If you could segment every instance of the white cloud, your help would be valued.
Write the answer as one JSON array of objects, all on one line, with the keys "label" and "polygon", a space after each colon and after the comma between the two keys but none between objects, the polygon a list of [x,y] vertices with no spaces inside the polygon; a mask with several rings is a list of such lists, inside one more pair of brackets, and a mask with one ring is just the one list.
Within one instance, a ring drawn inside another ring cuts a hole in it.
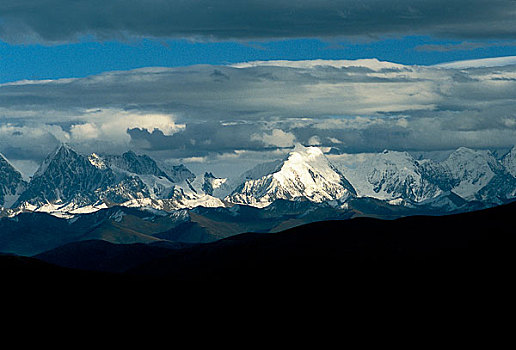
[{"label": "white cloud", "polygon": [[71,141],[81,141],[99,139],[112,141],[117,140],[124,143],[130,143],[130,136],[127,134],[127,130],[137,128],[146,130],[151,133],[155,130],[159,130],[165,135],[171,135],[184,129],[186,125],[175,123],[175,117],[171,115],[151,113],[132,113],[118,110],[109,109],[105,110],[100,110],[90,111],[78,118],[90,121],[72,125],[70,130],[71,136]]},{"label": "white cloud", "polygon": [[91,123],[86,123],[82,124],[75,124],[71,126],[70,132],[72,136],[72,139],[77,140],[88,140],[95,139],[99,137],[100,132],[98,128],[95,124]]},{"label": "white cloud", "polygon": [[292,147],[297,139],[294,134],[287,132],[282,131],[284,130],[278,129],[273,129],[270,134],[264,133],[260,135],[258,134],[253,134],[251,138],[253,140],[258,140],[263,142],[266,146],[287,147]]},{"label": "white cloud", "polygon": [[231,65],[232,67],[239,68],[245,68],[265,66],[270,67],[278,67],[299,68],[312,69],[318,67],[349,68],[350,67],[364,67],[372,70],[391,69],[401,69],[405,67],[403,65],[384,61],[380,61],[376,59],[340,60],[329,60],[317,59],[315,60],[300,60],[296,61],[282,60],[256,61],[244,62]]},{"label": "white cloud", "polygon": [[311,137],[310,137],[308,141],[308,145],[313,146],[317,146],[321,145],[321,141],[319,137],[315,135]]}]

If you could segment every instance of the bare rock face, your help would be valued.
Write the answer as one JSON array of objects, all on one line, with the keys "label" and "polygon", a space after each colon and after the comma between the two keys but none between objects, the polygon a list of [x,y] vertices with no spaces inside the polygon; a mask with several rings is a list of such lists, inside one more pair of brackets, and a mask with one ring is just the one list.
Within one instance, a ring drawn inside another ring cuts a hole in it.
[{"label": "bare rock face", "polygon": [[24,191],[27,185],[22,176],[20,172],[16,170],[12,164],[0,153],[0,207],[10,208],[17,200],[22,192]]}]

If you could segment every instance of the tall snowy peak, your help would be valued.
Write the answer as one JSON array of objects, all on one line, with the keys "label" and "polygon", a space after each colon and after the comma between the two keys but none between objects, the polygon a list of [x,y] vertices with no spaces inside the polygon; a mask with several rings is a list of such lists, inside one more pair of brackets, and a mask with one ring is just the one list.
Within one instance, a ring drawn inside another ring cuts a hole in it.
[{"label": "tall snowy peak", "polygon": [[[313,147],[305,147],[298,144],[282,163],[270,163],[248,172],[248,178],[225,199],[234,203],[245,204],[261,207],[267,206],[277,199],[296,200],[304,199],[315,202],[320,202],[336,200],[344,200],[349,197],[356,194],[355,190],[345,177],[330,163],[319,148]],[[262,173],[267,169],[271,172],[257,178],[256,174]]]},{"label": "tall snowy peak", "polygon": [[16,201],[21,193],[25,190],[27,184],[24,180],[20,172],[0,153],[0,207],[10,208]]},{"label": "tall snowy peak", "polygon": [[424,166],[413,158],[409,153],[385,150],[381,153],[375,154],[337,155],[329,158],[339,167],[339,169],[350,181],[357,191],[359,196],[365,196],[385,200],[392,200],[401,198],[415,202],[421,202],[438,196],[443,193],[442,188],[438,185],[433,177],[426,171]]}]

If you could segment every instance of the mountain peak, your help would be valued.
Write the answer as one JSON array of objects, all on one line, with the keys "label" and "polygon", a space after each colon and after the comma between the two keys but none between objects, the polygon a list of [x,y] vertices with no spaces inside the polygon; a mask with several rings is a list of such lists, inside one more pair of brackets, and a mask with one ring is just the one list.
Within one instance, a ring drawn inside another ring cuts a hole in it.
[{"label": "mountain peak", "polygon": [[55,154],[63,154],[76,153],[75,151],[69,144],[62,142],[57,148],[55,152]]},{"label": "mountain peak", "polygon": [[315,157],[324,156],[324,155],[320,148],[312,146],[305,146],[299,143],[296,143],[293,149],[290,153],[291,155],[295,153],[299,154],[305,157]]},{"label": "mountain peak", "polygon": [[43,175],[48,168],[50,164],[54,162],[59,161],[65,162],[71,158],[76,159],[80,157],[70,146],[65,143],[61,143],[52,153],[47,156],[47,157],[40,166],[33,176],[34,177],[38,177]]},{"label": "mountain peak", "polygon": [[455,154],[476,154],[479,152],[475,150],[467,147],[461,146],[453,152],[452,151],[452,155]]},{"label": "mountain peak", "polygon": [[[246,179],[227,199],[236,203],[261,207],[266,206],[278,199],[295,200],[307,199],[311,201],[318,202],[337,200],[341,200],[357,193],[347,180],[328,160],[318,147],[306,147],[297,143],[294,149],[282,163],[268,163],[256,170],[263,170],[269,169],[270,173],[264,173],[260,176],[245,176]],[[251,173],[259,173],[252,170]]]}]

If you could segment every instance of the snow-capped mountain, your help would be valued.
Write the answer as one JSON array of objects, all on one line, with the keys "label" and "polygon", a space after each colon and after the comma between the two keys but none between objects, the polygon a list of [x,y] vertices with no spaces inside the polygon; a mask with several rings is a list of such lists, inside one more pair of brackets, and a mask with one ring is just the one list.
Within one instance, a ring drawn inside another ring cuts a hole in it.
[{"label": "snow-capped mountain", "polygon": [[244,174],[245,179],[225,200],[235,203],[264,207],[279,199],[294,200],[307,200],[318,203],[326,201],[343,201],[349,197],[356,195],[356,191],[346,178],[330,163],[319,148],[313,147],[305,147],[298,144],[284,161],[264,164]]},{"label": "snow-capped mountain", "polygon": [[509,168],[511,161],[511,154],[507,155],[501,163],[490,151],[474,150],[462,147],[453,152],[443,162],[436,162],[428,159],[416,160],[407,152],[384,151],[378,154],[360,154],[328,155],[331,160],[350,181],[357,191],[358,195],[364,197],[370,197],[400,204],[406,202],[424,205],[443,203],[447,201],[444,197],[448,197],[452,193],[468,201],[476,200],[491,203],[500,203],[516,197],[516,178],[510,173]]},{"label": "snow-capped mountain", "polygon": [[82,155],[63,144],[47,157],[28,184],[22,180],[22,176],[4,157],[0,157],[0,207],[11,209],[0,214],[11,216],[22,211],[37,211],[66,216],[91,212],[117,205],[169,212],[198,207],[226,207],[238,204],[263,208],[278,200],[305,201],[335,205],[345,208],[350,198],[371,198],[391,205],[409,208],[441,208],[443,212],[462,210],[474,202],[490,205],[502,203],[516,198],[515,156],[516,148],[498,159],[489,151],[459,148],[442,161],[415,158],[406,152],[385,151],[377,154],[325,154],[318,148],[298,145],[283,159],[258,165],[241,175],[233,178],[218,178],[208,171],[199,179],[183,165],[160,165],[150,157],[129,151],[121,155]]},{"label": "snow-capped mountain", "polygon": [[26,189],[27,183],[24,181],[20,172],[16,170],[14,166],[0,153],[0,207],[10,208],[17,200],[22,192]]},{"label": "snow-capped mountain", "polygon": [[349,180],[356,190],[358,195],[364,197],[371,197],[384,200],[391,200],[402,199],[417,203],[434,198],[442,194],[443,190],[435,181],[434,177],[429,174],[421,164],[417,161],[407,152],[398,152],[385,150],[381,153],[375,154],[339,155],[331,157],[331,159],[339,169]]},{"label": "snow-capped mountain", "polygon": [[516,179],[500,161],[498,161],[490,151],[476,150],[461,147],[451,154],[442,164],[454,185],[452,191],[456,194],[467,200],[476,200],[497,202],[515,197],[516,187]]},{"label": "snow-capped mountain", "polygon": [[[32,178],[27,188],[18,199],[17,205],[27,210],[55,213],[81,213],[95,211],[113,205],[121,205],[133,207],[151,207],[163,210],[170,210],[194,207],[199,203],[209,206],[222,205],[219,199],[208,197],[203,194],[197,194],[184,184],[173,182],[173,178],[163,171],[150,157],[137,155],[133,152],[127,152],[120,156],[105,156],[92,154],[87,157],[79,154],[66,145],[61,145],[57,150],[48,156]],[[176,179],[184,179],[188,181],[186,174],[192,174],[183,166],[179,166]]]},{"label": "snow-capped mountain", "polygon": [[100,168],[94,165],[85,157],[77,153],[72,149],[65,145],[61,145],[58,149],[48,156],[33,176],[26,191],[24,191],[18,200],[18,204],[32,205],[37,207],[47,204],[66,204],[73,203],[75,207],[91,205],[99,201],[99,192],[105,191],[115,183],[116,179],[112,171],[107,168]]}]

